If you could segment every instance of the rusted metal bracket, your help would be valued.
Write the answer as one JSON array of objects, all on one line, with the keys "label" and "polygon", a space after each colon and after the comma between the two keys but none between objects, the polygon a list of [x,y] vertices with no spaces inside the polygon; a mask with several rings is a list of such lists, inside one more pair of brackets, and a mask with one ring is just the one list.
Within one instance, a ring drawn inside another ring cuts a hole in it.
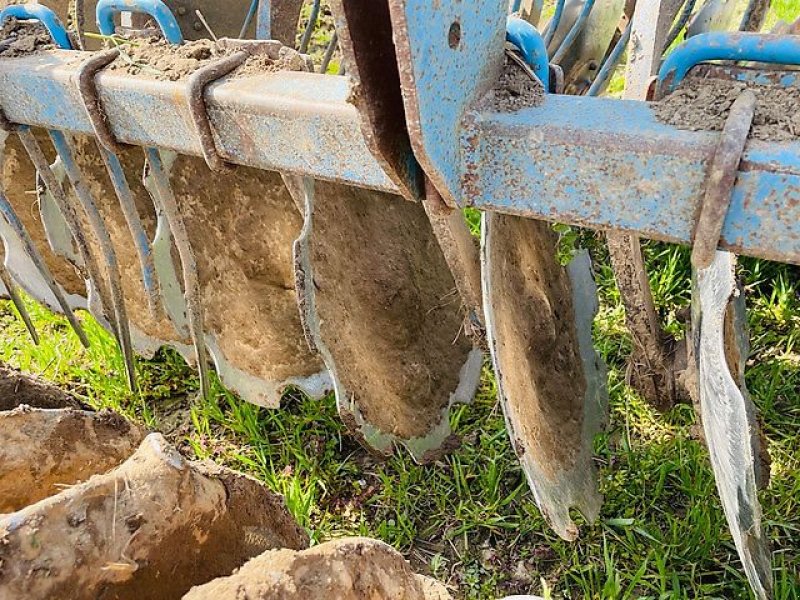
[{"label": "rusted metal bracket", "polygon": [[754,115],[756,100],[754,93],[746,89],[734,102],[707,172],[706,185],[703,199],[693,235],[692,263],[695,268],[706,268],[712,263],[719,241],[724,222],[730,203],[731,195],[738,171],[738,166],[742,156]]},{"label": "rusted metal bracket", "polygon": [[212,127],[210,122],[204,97],[205,88],[215,81],[227,75],[244,63],[250,55],[248,51],[242,50],[206,65],[194,72],[187,81],[187,92],[190,112],[196,133],[201,143],[203,156],[207,164],[212,171],[224,171],[232,168],[221,157],[217,149]]}]

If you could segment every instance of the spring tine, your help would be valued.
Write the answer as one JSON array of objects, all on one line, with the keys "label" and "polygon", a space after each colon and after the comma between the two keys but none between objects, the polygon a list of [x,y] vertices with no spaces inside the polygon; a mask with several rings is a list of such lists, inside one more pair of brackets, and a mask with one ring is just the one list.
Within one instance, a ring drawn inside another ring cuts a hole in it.
[{"label": "spring tine", "polygon": [[98,292],[104,307],[110,306],[110,295],[107,290],[96,260],[89,246],[74,208],[68,200],[63,188],[53,172],[40,146],[29,127],[25,126],[17,128],[17,133],[26,151],[65,220],[72,236],[75,240],[90,281]]},{"label": "spring tine", "polygon": [[65,297],[60,287],[55,281],[43,258],[36,248],[32,239],[22,224],[9,201],[0,189],[0,211],[23,244],[26,252],[43,278],[56,300],[62,311],[84,347],[88,348],[90,343],[82,326]]},{"label": "spring tine", "polygon": [[584,0],[584,4],[578,17],[572,26],[561,44],[555,52],[551,61],[556,64],[560,63],[585,24],[594,5],[595,0]]},{"label": "spring tine", "polygon": [[304,54],[307,52],[311,37],[316,26],[320,11],[321,5],[321,0],[314,0],[309,17],[309,21],[304,31],[299,48],[299,52]]},{"label": "spring tine", "polygon": [[666,39],[664,46],[664,52],[668,49],[677,38],[685,27],[692,13],[696,4],[696,0],[686,0],[682,10],[676,22],[670,31]]},{"label": "spring tine", "polygon": [[39,345],[39,337],[36,331],[33,323],[15,284],[10,274],[4,265],[0,262],[0,281],[5,287],[11,300],[18,312],[35,345]]},{"label": "spring tine", "polygon": [[102,144],[98,143],[98,147],[116,194],[135,247],[139,261],[150,314],[155,318],[159,317],[161,310],[159,295],[159,288],[150,241],[146,232],[135,204],[134,198],[118,156],[105,148]]},{"label": "spring tine", "polygon": [[125,364],[128,383],[131,390],[136,390],[136,378],[134,356],[132,348],[129,324],[117,258],[110,235],[79,168],[74,159],[74,154],[71,146],[63,132],[54,130],[49,132],[53,144],[63,163],[66,173],[73,187],[95,237],[101,248],[101,255],[105,263],[114,315],[115,331]]},{"label": "spring tine", "polygon": [[190,243],[188,233],[174,197],[168,177],[164,171],[160,155],[156,148],[146,148],[146,153],[154,185],[180,257],[184,283],[184,291],[192,339],[195,349],[200,381],[200,395],[207,399],[209,391],[208,368],[206,357],[205,342],[203,327],[203,314],[198,273],[195,256]]},{"label": "spring tine", "polygon": [[612,75],[614,70],[619,63],[630,40],[632,29],[632,22],[629,22],[620,38],[605,61],[591,85],[586,95],[591,96],[597,96],[603,92]]},{"label": "spring tine", "polygon": [[565,4],[565,0],[557,0],[555,7],[555,11],[550,21],[546,27],[543,37],[546,46],[548,46],[552,40],[559,25],[562,17]]},{"label": "spring tine", "polygon": [[323,74],[327,72],[330,62],[337,47],[338,43],[338,32],[334,31],[332,36],[327,47],[320,66],[319,72]]}]

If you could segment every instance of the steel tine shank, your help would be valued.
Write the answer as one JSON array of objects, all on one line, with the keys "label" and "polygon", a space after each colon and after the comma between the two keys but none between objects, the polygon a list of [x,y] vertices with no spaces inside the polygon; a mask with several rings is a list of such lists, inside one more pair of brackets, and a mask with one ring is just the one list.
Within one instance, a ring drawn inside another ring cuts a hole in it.
[{"label": "steel tine shank", "polygon": [[67,174],[94,236],[99,245],[109,283],[115,333],[121,350],[129,386],[132,390],[136,390],[135,360],[132,347],[130,329],[121,280],[119,265],[110,235],[81,172],[74,158],[73,148],[64,133],[54,130],[49,133],[53,144],[63,163]]},{"label": "steel tine shank", "polygon": [[24,324],[35,345],[39,345],[39,337],[37,332],[17,287],[10,274],[4,264],[0,263],[0,281],[6,289],[8,295],[18,312],[20,317]]},{"label": "steel tine shank", "polygon": [[153,260],[151,244],[144,229],[139,215],[123,168],[118,155],[125,150],[125,146],[119,143],[111,131],[98,93],[95,79],[98,73],[114,61],[119,55],[119,49],[113,49],[98,54],[82,63],[77,75],[79,93],[94,131],[103,161],[105,165],[135,246],[142,274],[142,280],[146,293],[150,313],[154,318],[161,314],[158,282]]},{"label": "steel tine shank", "polygon": [[145,152],[155,188],[174,240],[175,246],[178,251],[183,275],[184,291],[191,335],[195,351],[200,381],[200,393],[202,398],[207,398],[210,391],[209,384],[208,367],[203,324],[203,312],[196,261],[184,222],[172,192],[168,176],[164,170],[159,151],[155,148],[146,148]]},{"label": "steel tine shank", "polygon": [[55,298],[59,306],[84,347],[88,348],[90,343],[80,322],[74,313],[61,288],[54,279],[46,263],[8,200],[0,188],[0,210],[7,222],[22,242],[26,253],[34,264]]}]

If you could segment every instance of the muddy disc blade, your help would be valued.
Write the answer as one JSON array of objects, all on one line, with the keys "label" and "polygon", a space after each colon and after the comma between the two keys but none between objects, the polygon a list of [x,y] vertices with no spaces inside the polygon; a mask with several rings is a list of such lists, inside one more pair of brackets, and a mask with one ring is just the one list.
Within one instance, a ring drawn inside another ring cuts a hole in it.
[{"label": "muddy disc blade", "polygon": [[485,212],[482,223],[482,265],[484,304],[488,337],[500,396],[510,436],[540,509],[551,526],[563,539],[574,540],[579,533],[569,514],[570,508],[577,508],[591,522],[599,515],[601,498],[597,490],[596,472],[592,462],[592,440],[604,424],[607,401],[605,366],[592,345],[592,323],[598,304],[588,253],[582,252],[565,269],[556,260],[557,237],[548,223]]},{"label": "muddy disc blade", "polygon": [[179,155],[169,168],[170,181],[196,257],[207,345],[222,382],[250,402],[274,408],[278,407],[283,390],[290,386],[298,387],[312,397],[321,397],[333,387],[323,362],[309,347],[303,334],[295,289],[292,247],[302,228],[302,217],[278,173],[242,167],[223,172],[212,172],[202,159]]},{"label": "muddy disc blade", "polygon": [[394,444],[403,444],[418,461],[432,460],[445,448],[451,438],[447,409],[455,401],[470,401],[478,384],[483,354],[474,348],[464,333],[462,305],[456,286],[421,204],[409,202],[392,195],[332,183],[304,181],[305,225],[294,251],[304,327],[332,373],[339,411],[346,424],[366,445],[383,454],[390,454]]},{"label": "muddy disc blade", "polygon": [[692,323],[693,353],[697,368],[699,396],[704,433],[721,501],[736,547],[753,590],[759,599],[771,598],[772,582],[769,547],[761,526],[761,509],[757,496],[758,471],[760,467],[758,429],[753,407],[744,385],[741,357],[732,373],[731,359],[742,355],[742,331],[732,331],[730,319],[726,319],[730,302],[739,293],[735,277],[736,256],[727,252],[717,252],[710,267],[696,269],[694,273]]}]

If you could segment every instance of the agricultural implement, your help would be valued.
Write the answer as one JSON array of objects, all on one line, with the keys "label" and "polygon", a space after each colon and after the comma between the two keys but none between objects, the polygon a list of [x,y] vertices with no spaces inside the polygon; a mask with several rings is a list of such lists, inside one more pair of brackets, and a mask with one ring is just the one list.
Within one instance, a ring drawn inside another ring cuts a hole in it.
[{"label": "agricultural implement", "polygon": [[[591,454],[592,438],[603,426],[607,393],[605,367],[592,345],[592,320],[598,306],[589,254],[577,249],[563,266],[553,222],[605,231],[633,342],[629,382],[660,410],[688,397],[697,402],[722,502],[744,568],[757,598],[771,596],[771,567],[756,492],[766,477],[757,419],[742,378],[747,351],[742,294],[735,277],[736,253],[800,264],[800,126],[788,111],[796,104],[800,40],[790,35],[759,33],[768,2],[685,1],[559,0],[546,23],[539,2],[438,0],[332,1],[336,32],[323,57],[322,72],[340,51],[339,76],[323,74],[305,54],[319,1],[295,51],[296,1],[228,3],[139,0],[8,5],[0,14],[1,232],[4,247],[3,286],[37,340],[17,288],[64,315],[86,344],[77,309],[88,309],[118,340],[130,384],[136,385],[136,357],[170,344],[198,367],[203,394],[212,364],[222,382],[251,402],[275,408],[289,385],[317,398],[333,389],[341,417],[354,435],[382,456],[403,445],[419,461],[431,460],[454,445],[447,412],[454,402],[470,402],[488,349],[512,442],[542,513],[560,537],[576,539],[571,507],[594,521],[601,506]],[[661,330],[644,270],[639,238],[692,245],[693,278],[692,320],[685,340],[670,340]],[[624,99],[600,97],[628,50]],[[475,244],[460,208],[481,211],[481,244]],[[663,56],[682,33],[687,40]]]}]

